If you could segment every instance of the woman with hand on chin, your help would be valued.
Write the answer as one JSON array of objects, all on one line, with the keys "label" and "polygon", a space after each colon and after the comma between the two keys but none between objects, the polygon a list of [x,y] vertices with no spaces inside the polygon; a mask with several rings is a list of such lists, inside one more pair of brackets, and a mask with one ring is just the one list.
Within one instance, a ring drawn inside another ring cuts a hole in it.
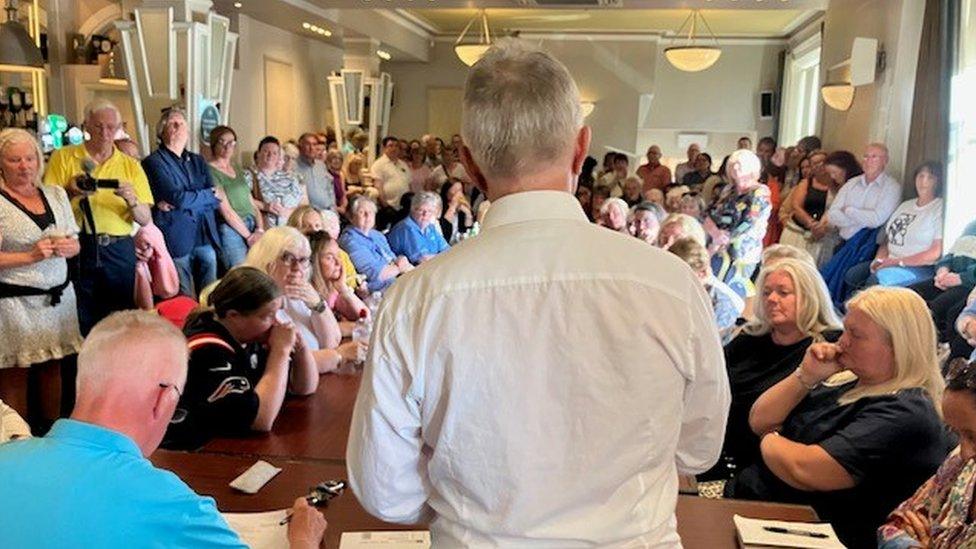
[{"label": "woman with hand on chin", "polygon": [[760,438],[761,461],[741,471],[726,487],[727,497],[808,504],[813,506],[820,518],[831,523],[843,543],[852,548],[875,547],[875,530],[894,507],[910,495],[937,469],[953,444],[942,425],[938,407],[944,385],[937,363],[935,330],[923,300],[909,289],[873,287],[848,300],[843,334],[837,344],[822,342],[811,345],[796,371],[763,393],[753,405],[749,418],[750,427]]},{"label": "woman with hand on chin", "polygon": [[308,240],[295,228],[285,226],[269,229],[249,251],[243,264],[263,270],[276,282],[286,298],[283,310],[295,325],[306,346],[311,350],[319,373],[334,371],[347,361],[360,362],[365,358],[365,347],[362,343],[353,341],[341,343],[342,335],[339,325],[326,300],[315,290],[310,281],[311,250]]}]

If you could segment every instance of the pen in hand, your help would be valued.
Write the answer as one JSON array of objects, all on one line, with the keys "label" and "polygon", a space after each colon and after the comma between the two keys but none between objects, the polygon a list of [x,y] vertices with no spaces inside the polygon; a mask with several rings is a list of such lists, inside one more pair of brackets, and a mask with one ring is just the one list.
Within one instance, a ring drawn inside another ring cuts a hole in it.
[{"label": "pen in hand", "polygon": [[820,539],[824,539],[829,537],[828,535],[820,532],[814,532],[781,527],[765,526],[762,528],[766,531],[773,533],[795,535]]},{"label": "pen in hand", "polygon": [[[342,495],[347,485],[347,481],[343,480],[329,480],[321,483],[311,489],[306,497],[309,504],[313,506],[326,505],[330,500]],[[286,517],[279,522],[279,526],[287,524],[292,520],[292,513],[289,513]]]}]

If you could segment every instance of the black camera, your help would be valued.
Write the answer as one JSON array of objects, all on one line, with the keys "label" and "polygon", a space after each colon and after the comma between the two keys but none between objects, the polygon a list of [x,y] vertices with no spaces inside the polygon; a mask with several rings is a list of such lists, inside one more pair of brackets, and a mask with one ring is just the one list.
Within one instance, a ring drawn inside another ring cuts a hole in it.
[{"label": "black camera", "polygon": [[118,189],[120,185],[119,180],[115,179],[102,179],[94,177],[86,173],[80,175],[76,181],[76,184],[79,189],[86,192],[93,192],[99,189]]}]

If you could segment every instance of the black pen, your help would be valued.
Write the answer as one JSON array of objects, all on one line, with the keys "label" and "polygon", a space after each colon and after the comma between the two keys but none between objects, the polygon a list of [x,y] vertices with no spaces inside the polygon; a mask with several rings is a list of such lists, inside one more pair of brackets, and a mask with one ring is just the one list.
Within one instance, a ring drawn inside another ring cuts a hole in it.
[{"label": "black pen", "polygon": [[823,533],[779,527],[765,526],[762,528],[766,531],[773,533],[794,535],[803,536],[821,539],[829,538],[829,535]]}]

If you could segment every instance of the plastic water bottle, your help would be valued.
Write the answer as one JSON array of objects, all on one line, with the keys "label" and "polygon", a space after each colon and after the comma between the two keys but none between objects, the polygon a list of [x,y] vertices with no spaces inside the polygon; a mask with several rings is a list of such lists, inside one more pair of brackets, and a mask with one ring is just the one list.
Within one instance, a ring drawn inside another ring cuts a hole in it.
[{"label": "plastic water bottle", "polygon": [[378,311],[379,306],[382,299],[382,294],[378,291],[373,293],[365,299],[365,304],[369,310],[370,317],[374,319]]},{"label": "plastic water bottle", "polygon": [[366,309],[361,309],[359,312],[359,317],[354,327],[353,328],[351,336],[353,341],[360,341],[368,344],[372,327],[370,318]]}]

